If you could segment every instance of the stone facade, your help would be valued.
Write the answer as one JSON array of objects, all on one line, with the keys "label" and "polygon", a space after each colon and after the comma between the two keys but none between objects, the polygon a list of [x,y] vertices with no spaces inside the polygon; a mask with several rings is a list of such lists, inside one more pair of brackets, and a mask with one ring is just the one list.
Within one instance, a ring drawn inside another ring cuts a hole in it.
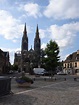
[{"label": "stone facade", "polygon": [[38,67],[40,64],[40,56],[41,52],[40,54],[41,48],[41,41],[39,36],[39,32],[38,25],[37,25],[35,38],[34,39],[34,49],[32,49],[32,45],[30,50],[28,50],[28,39],[26,27],[26,25],[25,23],[23,34],[21,48],[21,52],[19,53],[15,53],[14,64],[14,65],[18,65],[18,70],[19,68],[22,72],[22,70],[26,72],[30,72],[28,71],[34,67]]},{"label": "stone facade", "polygon": [[14,56],[14,65],[17,65],[19,70],[21,67],[21,51],[17,51]]},{"label": "stone facade", "polygon": [[10,65],[9,58],[9,52],[3,52],[0,48],[0,74],[3,73],[7,73],[9,70]]},{"label": "stone facade", "polygon": [[0,75],[2,73],[4,68],[5,62],[5,57],[3,52],[0,48]]},{"label": "stone facade", "polygon": [[78,51],[73,53],[69,55],[63,63],[64,72],[68,73],[69,74],[74,74],[79,73],[79,49]]}]

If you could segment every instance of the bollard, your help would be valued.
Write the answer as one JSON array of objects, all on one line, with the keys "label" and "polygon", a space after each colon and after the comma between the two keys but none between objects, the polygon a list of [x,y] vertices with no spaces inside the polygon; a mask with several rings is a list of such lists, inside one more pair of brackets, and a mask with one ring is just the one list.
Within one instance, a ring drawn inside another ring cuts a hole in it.
[{"label": "bollard", "polygon": [[46,78],[43,79],[46,81]]},{"label": "bollard", "polygon": [[66,81],[66,78],[63,79]]},{"label": "bollard", "polygon": [[35,77],[34,80],[35,82]]},{"label": "bollard", "polygon": [[57,80],[55,77],[55,82]]},{"label": "bollard", "polygon": [[46,81],[46,78],[43,79]]},{"label": "bollard", "polygon": [[77,78],[74,78],[74,81],[77,81]]}]

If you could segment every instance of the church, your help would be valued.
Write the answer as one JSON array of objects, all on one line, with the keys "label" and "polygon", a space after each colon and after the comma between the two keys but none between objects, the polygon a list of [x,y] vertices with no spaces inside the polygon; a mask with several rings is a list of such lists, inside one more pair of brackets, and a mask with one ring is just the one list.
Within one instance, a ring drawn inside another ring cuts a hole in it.
[{"label": "church", "polygon": [[37,24],[36,31],[36,32],[34,40],[34,49],[32,49],[32,45],[30,50],[28,50],[28,38],[26,26],[26,22],[25,24],[23,34],[21,46],[21,51],[20,52],[16,52],[14,56],[14,65],[17,65],[19,70],[27,72],[29,72],[29,70],[34,68],[35,67],[39,67],[41,63],[41,41],[39,35],[39,31],[38,26]]}]

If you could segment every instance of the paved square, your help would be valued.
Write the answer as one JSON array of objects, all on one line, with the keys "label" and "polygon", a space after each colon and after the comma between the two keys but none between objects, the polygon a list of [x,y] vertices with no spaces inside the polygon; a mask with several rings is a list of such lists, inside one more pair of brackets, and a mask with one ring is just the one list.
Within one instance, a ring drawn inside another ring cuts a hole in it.
[{"label": "paved square", "polygon": [[64,78],[62,81],[57,80],[51,81],[45,80],[47,81],[43,80],[35,80],[34,84],[29,88],[18,88],[16,85],[15,81],[13,82],[14,84],[12,86],[12,90],[14,93],[13,95],[5,96],[7,97],[0,98],[0,105],[79,105],[79,81],[74,81],[74,79],[68,79],[65,81],[64,82]]}]

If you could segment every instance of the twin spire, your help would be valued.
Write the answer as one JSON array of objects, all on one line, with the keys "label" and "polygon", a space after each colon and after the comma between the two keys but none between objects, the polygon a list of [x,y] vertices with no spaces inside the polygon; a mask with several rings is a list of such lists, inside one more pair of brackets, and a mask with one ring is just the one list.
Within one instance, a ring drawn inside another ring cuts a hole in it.
[{"label": "twin spire", "polygon": [[[26,22],[25,24],[23,33],[22,42],[22,50],[27,50],[28,52],[28,40],[26,27]],[[39,34],[38,23],[36,29],[36,34],[34,40],[34,49],[36,52],[39,48],[40,50],[40,41]],[[32,45],[31,48],[32,50]]]},{"label": "twin spire", "polygon": [[[35,38],[38,39],[39,39],[39,32],[38,25],[37,23],[36,34]],[[27,35],[26,24],[25,22],[24,31],[24,35],[28,36]]]}]

